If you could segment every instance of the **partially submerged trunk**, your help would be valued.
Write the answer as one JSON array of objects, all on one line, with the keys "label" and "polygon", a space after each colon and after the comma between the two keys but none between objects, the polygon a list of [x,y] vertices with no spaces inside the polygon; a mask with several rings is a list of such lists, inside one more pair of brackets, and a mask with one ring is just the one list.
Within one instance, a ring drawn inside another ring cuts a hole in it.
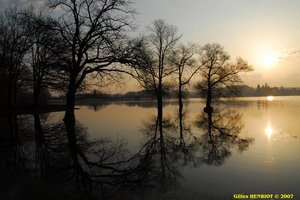
[{"label": "partially submerged trunk", "polygon": [[179,129],[180,139],[180,143],[179,145],[184,149],[185,149],[185,145],[183,133],[183,106],[181,105],[179,105],[179,114],[178,112],[179,116]]},{"label": "partially submerged trunk", "polygon": [[183,105],[183,100],[182,87],[181,83],[179,83],[178,93],[178,97],[179,109],[180,107],[182,111]]},{"label": "partially submerged trunk", "polygon": [[204,108],[204,112],[207,113],[212,113],[213,111],[213,107],[211,107],[212,97],[212,93],[211,88],[208,88],[208,90],[206,100],[206,107]]},{"label": "partially submerged trunk", "polygon": [[75,111],[74,113],[75,106],[75,102],[76,86],[75,77],[71,77],[70,79],[69,86],[66,98],[66,110],[64,118],[64,122],[65,124],[70,152],[72,160],[72,165],[74,172],[75,180],[76,178],[77,187],[79,187],[79,183],[81,182],[85,183],[85,179],[83,170],[81,165],[79,162],[79,156],[78,158],[79,150],[77,144],[76,128],[75,117]]},{"label": "partially submerged trunk", "polygon": [[33,96],[34,100],[33,98],[33,105],[34,107],[38,107],[40,104],[40,87],[36,86],[37,87],[34,87]]},{"label": "partially submerged trunk", "polygon": [[162,133],[163,123],[162,124],[163,114],[163,104],[162,95],[160,91],[159,91],[157,95],[157,114],[158,118],[159,132]]},{"label": "partially submerged trunk", "polygon": [[75,128],[75,118],[74,109],[73,112],[70,110],[66,110],[66,112],[65,119],[64,119],[67,135],[68,140],[68,144],[72,161],[72,167],[74,171],[74,177],[76,181],[77,185],[78,188],[79,186],[80,181],[83,181],[82,176],[83,173],[81,172],[83,171],[81,165],[80,166],[78,155],[77,140]]},{"label": "partially submerged trunk", "polygon": [[75,97],[76,91],[75,78],[73,78],[71,77],[69,84],[69,86],[66,98],[66,110],[64,118],[65,123],[66,121],[75,120],[75,116],[74,112],[75,106]]},{"label": "partially submerged trunk", "polygon": [[8,107],[10,107],[11,108],[16,106],[16,93],[17,93],[15,85],[11,84],[10,82],[8,85],[8,94],[7,98],[8,97],[7,101]]},{"label": "partially submerged trunk", "polygon": [[165,176],[165,168],[166,164],[165,149],[164,143],[163,126],[163,100],[162,91],[162,87],[161,80],[158,86],[158,90],[156,94],[157,100],[157,108],[158,126],[160,142],[160,154],[161,170],[162,175],[161,180],[162,184],[164,184]]}]

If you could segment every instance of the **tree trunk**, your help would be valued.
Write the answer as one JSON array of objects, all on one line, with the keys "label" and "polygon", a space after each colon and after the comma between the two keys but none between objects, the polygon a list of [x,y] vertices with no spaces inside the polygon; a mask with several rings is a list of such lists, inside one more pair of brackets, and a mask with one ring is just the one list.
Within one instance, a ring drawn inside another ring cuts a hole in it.
[{"label": "tree trunk", "polygon": [[211,133],[212,125],[212,112],[208,112],[207,114],[208,120],[208,131],[211,141],[212,139],[212,131]]},{"label": "tree trunk", "polygon": [[159,81],[156,95],[157,97],[157,102],[158,116],[157,114],[159,121],[159,131],[162,135],[162,127],[163,111],[163,102],[162,97],[163,99],[162,94],[162,78],[160,78]]},{"label": "tree trunk", "polygon": [[13,85],[12,96],[13,104],[12,105],[16,106],[17,104],[17,88],[16,84]]},{"label": "tree trunk", "polygon": [[181,108],[182,110],[183,106],[183,102],[182,97],[183,99],[182,91],[182,87],[181,83],[179,83],[178,94],[178,98],[179,108]]},{"label": "tree trunk", "polygon": [[183,133],[183,106],[182,104],[181,106],[179,102],[179,113],[178,112],[179,116],[179,126],[180,130],[179,128],[180,140],[180,146],[184,148],[185,147]]},{"label": "tree trunk", "polygon": [[78,153],[77,140],[75,128],[75,112],[74,114],[75,100],[76,88],[75,77],[71,77],[67,94],[66,105],[66,110],[64,120],[66,128],[68,140],[68,143],[73,163],[73,169],[75,173],[75,177],[77,185],[77,189],[79,187],[79,183],[80,181],[84,181],[82,176],[83,174],[83,170],[79,162]]},{"label": "tree trunk", "polygon": [[162,128],[163,124],[162,126],[163,112],[163,104],[161,91],[159,91],[157,95],[157,107],[159,124],[158,123],[159,127],[159,132],[162,133]]},{"label": "tree trunk", "polygon": [[13,107],[12,94],[12,87],[13,89],[12,83],[13,79],[11,67],[9,69],[9,73],[8,78],[9,76],[8,81],[8,88],[7,93],[8,91],[7,95],[8,93],[7,99],[7,103],[8,107],[11,107],[9,108]]},{"label": "tree trunk", "polygon": [[11,107],[9,108],[13,107],[12,104],[12,94],[11,96],[12,92],[12,88],[11,83],[8,83],[7,96],[7,103],[8,107]]},{"label": "tree trunk", "polygon": [[34,88],[33,95],[34,99],[33,100],[33,105],[34,107],[38,107],[40,102],[39,101],[40,94],[40,90],[39,86],[35,86]]},{"label": "tree trunk", "polygon": [[160,151],[161,171],[162,175],[161,180],[162,184],[164,184],[165,176],[165,167],[166,163],[165,152],[164,142],[163,129],[163,108],[162,91],[162,85],[160,81],[158,88],[157,94],[157,108],[158,114],[157,112],[158,120],[158,125],[160,137]]},{"label": "tree trunk", "polygon": [[77,140],[75,128],[75,117],[74,110],[73,108],[73,112],[67,108],[66,112],[65,119],[64,118],[67,133],[68,143],[72,160],[72,166],[75,173],[75,180],[76,178],[77,187],[79,187],[79,183],[81,179],[81,176],[80,176],[82,169],[79,163],[78,154],[77,144]]},{"label": "tree trunk", "polygon": [[179,75],[179,80],[178,95],[179,111],[178,116],[179,114],[179,119],[180,135],[180,146],[184,146],[183,137],[183,126],[182,122],[183,114],[183,107],[182,94],[182,90],[181,75]]},{"label": "tree trunk", "polygon": [[8,102],[8,107],[10,107],[11,108],[16,106],[16,90],[15,86],[11,83],[9,83],[8,86],[8,100],[7,104]]},{"label": "tree trunk", "polygon": [[65,111],[64,121],[75,120],[74,107],[75,109],[75,96],[76,92],[75,79],[74,77],[71,77],[69,84],[69,86],[66,98],[66,113]]},{"label": "tree trunk", "polygon": [[207,96],[206,101],[206,107],[204,108],[204,112],[207,113],[211,113],[213,112],[213,108],[211,106],[212,97],[212,93],[211,88],[208,88]]}]

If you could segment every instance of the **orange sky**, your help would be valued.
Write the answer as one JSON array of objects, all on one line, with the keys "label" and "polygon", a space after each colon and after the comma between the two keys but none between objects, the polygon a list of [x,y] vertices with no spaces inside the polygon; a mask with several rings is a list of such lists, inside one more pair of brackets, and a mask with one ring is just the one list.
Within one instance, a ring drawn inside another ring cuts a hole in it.
[{"label": "orange sky", "polygon": [[300,17],[300,1],[294,0],[209,0],[188,0],[184,1],[178,0],[136,0],[136,8],[139,13],[136,18],[140,26],[139,31],[143,32],[152,20],[160,18],[165,20],[165,21],[178,27],[179,32],[183,34],[183,42],[195,42],[201,45],[206,43],[217,42],[224,46],[233,59],[239,56],[243,57],[254,67],[254,71],[247,74],[244,78],[245,83],[255,86],[259,83],[262,84],[267,83],[272,86],[284,86],[291,87],[300,86],[300,25],[299,21]]},{"label": "orange sky", "polygon": [[[184,0],[132,0],[138,14],[135,17],[138,27],[136,35],[144,32],[154,19],[163,19],[168,23],[177,26],[179,33],[183,34],[182,43],[193,42],[202,45],[208,43],[216,42],[221,44],[233,59],[240,56],[247,60],[253,66],[254,71],[243,76],[245,83],[255,87],[258,84],[262,84],[267,83],[271,86],[275,86],[296,87],[300,86],[300,25],[299,21],[300,17],[300,0]],[[0,10],[12,4],[22,6],[31,3],[35,5],[41,5],[41,0],[0,0]],[[128,86],[124,86],[125,90],[136,90],[140,88],[131,81]],[[112,87],[112,92],[117,91],[116,87]]]}]

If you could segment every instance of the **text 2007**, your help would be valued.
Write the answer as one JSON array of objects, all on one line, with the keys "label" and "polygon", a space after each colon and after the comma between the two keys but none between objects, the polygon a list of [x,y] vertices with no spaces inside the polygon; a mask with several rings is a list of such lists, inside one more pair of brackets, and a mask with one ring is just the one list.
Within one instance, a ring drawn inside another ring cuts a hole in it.
[{"label": "text 2007", "polygon": [[292,199],[294,195],[292,194],[280,194],[280,198],[283,199]]}]

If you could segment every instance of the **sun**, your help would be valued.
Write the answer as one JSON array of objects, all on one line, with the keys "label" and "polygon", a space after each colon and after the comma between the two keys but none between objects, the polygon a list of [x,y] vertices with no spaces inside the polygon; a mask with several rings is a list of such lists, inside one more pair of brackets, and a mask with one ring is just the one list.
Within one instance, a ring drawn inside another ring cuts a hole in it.
[{"label": "sun", "polygon": [[268,67],[272,66],[277,63],[278,59],[278,56],[273,52],[267,52],[263,54],[261,58],[261,61],[263,65]]},{"label": "sun", "polygon": [[280,58],[278,51],[277,51],[273,48],[269,46],[263,46],[259,52],[258,50],[258,61],[262,67],[267,68],[271,68],[276,65],[276,64],[279,60],[279,56]]}]

